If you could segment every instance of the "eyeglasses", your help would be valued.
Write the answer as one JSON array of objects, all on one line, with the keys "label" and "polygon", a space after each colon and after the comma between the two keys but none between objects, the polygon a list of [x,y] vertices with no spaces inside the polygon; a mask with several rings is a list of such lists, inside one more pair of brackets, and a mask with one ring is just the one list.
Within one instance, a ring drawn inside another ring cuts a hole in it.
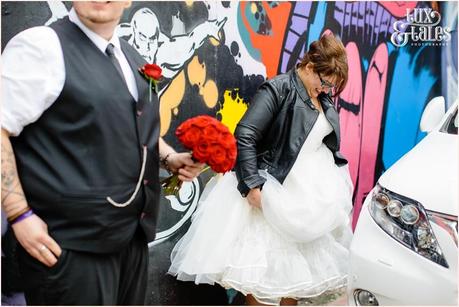
[{"label": "eyeglasses", "polygon": [[317,73],[317,74],[319,77],[321,83],[321,87],[326,90],[328,89],[327,93],[331,92],[330,91],[330,90],[333,91],[335,90],[335,85],[331,83],[326,80],[322,79],[322,78],[320,74],[321,73]]}]

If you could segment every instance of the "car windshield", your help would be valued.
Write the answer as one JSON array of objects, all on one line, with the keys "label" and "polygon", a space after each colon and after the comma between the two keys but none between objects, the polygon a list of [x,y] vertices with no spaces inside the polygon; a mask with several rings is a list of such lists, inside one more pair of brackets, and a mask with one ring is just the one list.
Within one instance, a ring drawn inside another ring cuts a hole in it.
[{"label": "car windshield", "polygon": [[456,107],[456,109],[451,115],[445,123],[440,131],[443,132],[450,134],[458,134],[459,119],[458,114],[458,110]]}]

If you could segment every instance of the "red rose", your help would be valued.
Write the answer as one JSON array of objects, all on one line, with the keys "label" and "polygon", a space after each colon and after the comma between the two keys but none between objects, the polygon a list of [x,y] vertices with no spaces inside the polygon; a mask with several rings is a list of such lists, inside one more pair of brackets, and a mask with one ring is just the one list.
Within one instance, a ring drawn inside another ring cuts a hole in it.
[{"label": "red rose", "polygon": [[146,64],[141,68],[141,72],[148,78],[150,78],[156,80],[160,80],[160,79],[162,76],[162,70],[158,65],[154,64]]},{"label": "red rose", "polygon": [[176,135],[179,139],[180,141],[180,137],[181,137],[190,129],[191,125],[192,124],[188,121],[185,121],[177,128],[175,133]]},{"label": "red rose", "polygon": [[217,143],[214,143],[209,146],[210,161],[209,162],[211,166],[211,167],[216,165],[221,164],[227,159],[227,153],[224,147]]},{"label": "red rose", "polygon": [[157,82],[162,78],[162,70],[158,65],[154,64],[146,64],[140,68],[139,69],[140,74],[146,79],[149,81],[149,100],[151,103],[152,91],[153,89],[156,93],[158,93],[158,86]]},{"label": "red rose", "polygon": [[211,169],[216,172],[219,173],[224,173],[224,172],[221,166],[217,165],[215,166],[211,166]]},{"label": "red rose", "polygon": [[209,146],[207,142],[204,141],[193,148],[193,156],[197,161],[202,163],[206,163],[209,156],[208,149]]},{"label": "red rose", "polygon": [[185,147],[189,149],[194,150],[194,147],[197,146],[200,141],[200,137],[201,131],[200,129],[193,126],[192,126],[182,134],[182,135],[178,137],[179,139]]},{"label": "red rose", "polygon": [[235,147],[234,148],[228,149],[227,152],[228,159],[232,161],[235,161],[237,156],[237,151]]},{"label": "red rose", "polygon": [[235,163],[229,160],[226,160],[225,162],[216,166],[215,169],[213,168],[214,171],[218,173],[224,173],[229,171],[233,168],[234,164]]},{"label": "red rose", "polygon": [[220,139],[219,142],[221,144],[226,148],[229,149],[235,147],[236,147],[236,142],[234,136],[229,133],[224,133],[226,134],[222,134]]},{"label": "red rose", "polygon": [[215,125],[210,125],[202,129],[202,133],[204,138],[209,141],[211,142],[218,141],[220,136],[220,134]]},{"label": "red rose", "polygon": [[223,164],[222,165],[222,171],[220,172],[227,172],[231,170],[234,166],[235,165],[235,161],[228,160]]},{"label": "red rose", "polygon": [[204,128],[209,125],[211,124],[214,119],[212,117],[208,116],[198,116],[194,118],[193,119],[192,124],[200,128]]},{"label": "red rose", "polygon": [[224,125],[219,125],[218,128],[221,133],[228,134],[226,133],[232,134],[228,131],[230,130]]}]

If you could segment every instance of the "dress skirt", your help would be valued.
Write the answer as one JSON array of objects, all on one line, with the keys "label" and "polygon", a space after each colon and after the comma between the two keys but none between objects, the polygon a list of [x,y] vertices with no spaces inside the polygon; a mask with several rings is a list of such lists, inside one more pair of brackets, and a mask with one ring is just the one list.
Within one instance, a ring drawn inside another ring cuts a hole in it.
[{"label": "dress skirt", "polygon": [[262,189],[262,209],[254,208],[238,193],[236,175],[232,172],[212,178],[205,188],[197,209],[192,218],[192,224],[187,232],[176,245],[172,251],[169,272],[180,280],[211,284],[217,283],[226,288],[236,289],[245,295],[251,294],[262,304],[277,305],[283,297],[298,299],[317,296],[327,290],[332,290],[345,286],[348,268],[348,248],[352,234],[349,217],[352,206],[352,184],[347,166],[339,167],[335,164],[332,152],[322,142],[323,138],[332,128],[322,113],[301,150],[291,170],[282,185],[264,169],[258,172],[267,179]]}]

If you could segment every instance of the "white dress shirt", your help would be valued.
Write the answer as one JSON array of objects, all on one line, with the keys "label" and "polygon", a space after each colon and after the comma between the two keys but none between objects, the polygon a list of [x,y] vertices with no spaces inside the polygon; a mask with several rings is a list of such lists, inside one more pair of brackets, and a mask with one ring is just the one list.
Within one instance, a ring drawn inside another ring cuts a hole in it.
[{"label": "white dress shirt", "polygon": [[[36,121],[56,100],[64,87],[65,79],[65,68],[63,54],[57,34],[50,27],[41,26],[28,29],[19,33],[9,41],[2,54],[1,91],[2,111],[1,126],[13,136],[18,136],[25,126]],[[134,73],[131,69],[127,60],[120,48],[120,40],[115,32],[109,42],[92,31],[81,22],[73,8],[69,14],[70,21],[76,24],[100,50],[104,54],[108,44],[111,43],[115,46],[114,50],[123,72],[129,91],[137,102],[138,96]]]}]

